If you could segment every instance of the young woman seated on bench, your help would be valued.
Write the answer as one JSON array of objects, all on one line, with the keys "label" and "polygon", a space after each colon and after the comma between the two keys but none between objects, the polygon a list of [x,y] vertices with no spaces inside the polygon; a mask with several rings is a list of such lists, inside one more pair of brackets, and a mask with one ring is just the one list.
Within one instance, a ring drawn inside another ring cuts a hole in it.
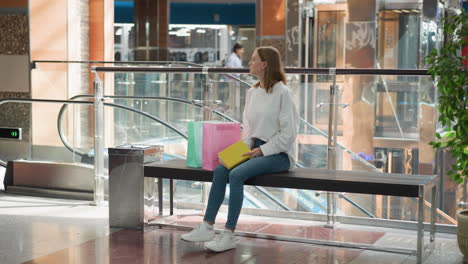
[{"label": "young woman seated on bench", "polygon": [[[255,50],[249,63],[251,74],[257,77],[259,81],[247,92],[243,118],[243,141],[253,150],[245,155],[251,155],[249,160],[230,170],[220,165],[215,169],[207,207],[203,221],[189,233],[182,235],[182,240],[194,242],[207,242],[206,247],[212,251],[219,252],[235,248],[238,241],[234,233],[241,209],[244,195],[243,190],[244,182],[250,178],[260,175],[286,171],[295,166],[296,145],[295,143],[299,118],[297,112],[291,92],[286,85],[286,79],[281,60],[280,54],[275,47],[260,47]],[[225,231],[215,238],[213,226],[216,216],[225,196],[226,187],[228,180],[230,188],[228,217],[225,226]]]}]

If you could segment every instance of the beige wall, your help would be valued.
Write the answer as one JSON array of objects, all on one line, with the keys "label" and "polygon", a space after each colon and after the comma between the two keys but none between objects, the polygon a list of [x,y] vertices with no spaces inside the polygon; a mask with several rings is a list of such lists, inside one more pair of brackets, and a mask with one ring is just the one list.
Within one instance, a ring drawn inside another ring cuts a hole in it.
[{"label": "beige wall", "polygon": [[[30,0],[30,49],[31,61],[36,60],[67,60],[67,1],[59,0]],[[31,94],[33,99],[65,99],[67,95],[67,69],[66,64],[44,64],[40,63],[31,73]],[[33,145],[42,145],[61,146],[58,135],[56,126],[52,125],[56,122],[56,120],[60,106],[56,104],[32,104],[32,141]]]},{"label": "beige wall", "polygon": [[[90,60],[113,60],[113,0],[91,0],[87,1],[75,0],[30,0],[30,18],[31,60],[53,60],[62,61],[79,60],[83,61]],[[77,94],[85,94],[92,93],[92,86],[89,80],[89,65],[83,65],[59,63],[38,63],[36,69],[32,70],[31,77],[32,87],[31,85],[32,98],[41,99],[67,99]],[[32,126],[33,130],[33,144],[63,147],[58,135],[56,124],[58,114],[61,104],[33,104]],[[92,120],[90,115],[84,115],[80,114],[69,114],[64,121],[64,128],[70,141],[79,146],[92,144],[89,131],[92,131]],[[86,112],[85,107],[75,107]]]}]

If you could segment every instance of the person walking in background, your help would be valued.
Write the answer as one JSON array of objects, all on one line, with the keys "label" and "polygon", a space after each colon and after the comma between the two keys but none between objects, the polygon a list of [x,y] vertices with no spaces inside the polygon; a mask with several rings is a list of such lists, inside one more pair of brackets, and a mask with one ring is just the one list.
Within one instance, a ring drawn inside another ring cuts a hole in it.
[{"label": "person walking in background", "polygon": [[[299,119],[292,95],[286,84],[286,79],[281,60],[280,54],[275,47],[260,47],[255,50],[249,63],[250,73],[259,79],[248,91],[243,116],[243,141],[250,147],[251,151],[243,155],[251,155],[250,159],[230,170],[221,165],[215,168],[207,206],[203,222],[196,227],[189,233],[182,235],[181,239],[193,242],[208,242],[205,246],[212,251],[219,252],[235,248],[238,241],[234,233],[240,213],[244,196],[244,182],[253,177],[265,174],[287,171],[295,165],[296,157],[296,138]],[[230,188],[228,216],[224,231],[215,238],[215,232],[213,226],[217,214],[225,196],[226,187],[228,180]]]},{"label": "person walking in background", "polygon": [[237,43],[233,46],[231,55],[228,58],[226,62],[225,66],[229,68],[238,68],[242,67],[242,59],[241,59],[244,52],[244,49],[242,45],[238,43]]},{"label": "person walking in background", "polygon": [[[222,77],[222,82],[219,86],[218,93],[218,98],[224,103],[222,111],[231,116],[237,119],[240,119],[240,98],[241,94],[240,89],[240,84],[237,79],[241,78],[241,74],[227,74]],[[242,56],[244,52],[244,48],[241,44],[237,43],[232,47],[232,52],[225,63],[225,67],[232,68],[242,68]]]}]

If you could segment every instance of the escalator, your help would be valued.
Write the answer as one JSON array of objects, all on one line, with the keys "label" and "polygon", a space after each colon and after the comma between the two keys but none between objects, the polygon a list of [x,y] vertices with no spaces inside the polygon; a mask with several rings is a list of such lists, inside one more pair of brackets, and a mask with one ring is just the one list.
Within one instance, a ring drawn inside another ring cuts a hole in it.
[{"label": "escalator", "polygon": [[[60,138],[64,146],[74,154],[80,157],[81,163],[21,161],[13,161],[6,173],[4,182],[8,191],[23,194],[32,194],[59,197],[65,197],[91,200],[93,196],[93,188],[94,176],[92,167],[94,156],[93,149],[87,152],[74,148],[68,141],[64,134],[62,126],[62,119],[68,104],[64,104],[60,110],[57,125]],[[283,210],[293,210],[278,200],[277,196],[283,196],[289,191],[285,190],[283,194],[272,195],[266,190],[258,191],[258,187],[254,187],[261,196],[259,199],[251,195],[246,195],[247,200],[246,205],[255,208],[269,208],[264,204],[271,204],[271,200]],[[176,132],[177,136],[165,140],[173,143],[178,142],[182,139],[186,139],[186,135],[182,131],[162,120],[142,111],[125,106],[113,103],[105,103],[106,106],[122,109],[142,115],[154,122],[159,123]],[[298,208],[305,211],[322,212],[326,205],[323,199],[317,199],[312,196],[301,195],[297,202]],[[161,100],[174,101],[192,105],[198,108],[204,107],[199,104],[195,104],[189,101],[171,98],[157,97],[143,97],[147,100]],[[218,111],[214,111],[216,115],[224,120],[237,122],[231,118]],[[137,97],[132,98],[121,96],[110,96],[107,98],[118,99],[141,99]],[[70,101],[82,98],[91,98],[91,95],[79,95],[70,99]],[[181,158],[185,157],[171,155],[166,153],[163,159]],[[145,144],[160,144],[163,142],[153,141],[139,142]],[[268,200],[269,202],[260,202],[260,200]],[[2,163],[6,168],[6,163],[2,161]],[[107,161],[107,152],[104,156]],[[313,207],[321,210],[312,210]],[[65,173],[69,171],[74,173]],[[93,102],[86,102],[90,104]],[[76,184],[69,184],[76,182]]]}]

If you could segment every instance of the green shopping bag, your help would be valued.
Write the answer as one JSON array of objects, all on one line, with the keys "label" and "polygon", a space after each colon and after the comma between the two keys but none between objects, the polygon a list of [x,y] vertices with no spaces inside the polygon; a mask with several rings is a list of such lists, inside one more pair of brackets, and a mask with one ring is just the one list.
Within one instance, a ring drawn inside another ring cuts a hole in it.
[{"label": "green shopping bag", "polygon": [[200,168],[202,167],[202,153],[203,131],[203,121],[192,121],[188,123],[187,131],[188,133],[188,141],[186,165],[189,167]]}]

